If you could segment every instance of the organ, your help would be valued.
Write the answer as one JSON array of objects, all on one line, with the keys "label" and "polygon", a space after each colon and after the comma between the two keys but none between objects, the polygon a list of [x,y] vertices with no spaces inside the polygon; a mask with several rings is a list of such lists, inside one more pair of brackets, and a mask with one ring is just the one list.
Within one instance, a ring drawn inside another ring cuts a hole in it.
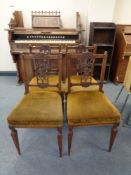
[{"label": "organ", "polygon": [[[21,64],[20,54],[25,53],[30,53],[30,47],[34,47],[38,48],[43,45],[43,44],[52,46],[56,46],[56,45],[62,48],[61,50],[65,52],[66,51],[66,47],[67,45],[74,46],[79,44],[82,43],[82,31],[83,31],[80,19],[80,16],[78,12],[76,12],[76,28],[70,29],[72,28],[63,28],[61,24],[60,12],[55,11],[51,12],[36,11],[32,12],[32,16],[31,14],[32,20],[32,27],[30,28],[25,28],[21,11],[15,11],[13,14],[13,18],[11,18],[9,25],[9,29],[7,29],[8,33],[8,38],[10,47],[10,51],[13,58],[13,60],[16,64],[18,76],[18,83],[20,83],[23,81],[22,78],[22,68]],[[36,49],[36,52],[40,51]]]}]

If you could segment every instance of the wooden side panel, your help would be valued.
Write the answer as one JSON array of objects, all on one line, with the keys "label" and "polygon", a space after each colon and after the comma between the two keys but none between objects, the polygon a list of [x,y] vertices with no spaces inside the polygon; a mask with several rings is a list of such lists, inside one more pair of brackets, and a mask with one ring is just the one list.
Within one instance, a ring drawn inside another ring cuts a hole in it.
[{"label": "wooden side panel", "polygon": [[131,26],[127,25],[117,25],[116,39],[115,44],[114,52],[112,62],[111,70],[111,74],[110,79],[115,83],[119,83],[123,82],[125,77],[125,73],[127,68],[129,57],[131,54],[131,44],[130,40],[131,36]]},{"label": "wooden side panel", "polygon": [[13,14],[18,28],[19,27],[24,27],[23,17],[22,12],[22,11],[14,11],[14,13]]}]

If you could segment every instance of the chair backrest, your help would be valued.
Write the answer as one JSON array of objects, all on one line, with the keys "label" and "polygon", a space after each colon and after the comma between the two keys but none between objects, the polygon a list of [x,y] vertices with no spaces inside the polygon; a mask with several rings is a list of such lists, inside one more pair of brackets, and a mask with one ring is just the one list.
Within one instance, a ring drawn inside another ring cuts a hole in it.
[{"label": "chair backrest", "polygon": [[82,44],[78,44],[80,45],[76,45],[72,46],[68,45],[66,47],[66,53],[77,53],[88,52],[86,51],[96,53],[97,47],[95,44],[91,46],[86,46]]},{"label": "chair backrest", "polygon": [[[69,46],[69,44],[66,48],[66,52],[67,54],[71,53],[69,54],[74,54],[74,57],[76,57],[79,55],[76,55],[84,52],[89,52],[96,53],[97,46],[96,45],[90,46],[85,46],[81,44],[80,44],[76,46]],[[71,68],[69,69],[71,69],[73,74],[75,75],[79,73],[78,72],[79,63],[77,59],[72,59],[72,61]],[[68,62],[66,68],[67,66],[67,75],[68,73]],[[67,59],[68,61],[68,58]]]},{"label": "chair backrest", "polygon": [[[98,88],[102,91],[103,84],[105,72],[106,65],[107,59],[107,52],[104,52],[104,54],[95,54],[91,52],[85,52],[81,53],[69,53],[68,56],[68,88],[70,92],[71,86],[79,86],[87,87],[91,85],[96,85],[98,84],[100,88]],[[95,60],[97,59],[102,59],[102,64],[101,69],[100,80],[96,83],[92,83],[93,72],[94,70]],[[80,79],[80,83],[72,83],[71,80],[71,76],[76,75],[76,72],[74,72],[77,71],[77,75],[79,75]],[[74,67],[77,69],[74,71]],[[77,65],[75,66],[73,65]]]},{"label": "chair backrest", "polygon": [[125,89],[129,92],[131,92],[131,57],[130,55],[129,61],[127,67],[125,76],[124,81],[124,85]]},{"label": "chair backrest", "polygon": [[[61,76],[62,58],[62,54],[50,54],[40,53],[37,53],[33,54],[27,54],[29,55],[23,54],[22,56],[23,74],[26,94],[27,93],[29,92],[29,86],[33,86],[35,87],[37,86],[41,88],[54,87],[58,87],[59,91],[61,91]],[[52,75],[57,75],[58,77],[58,83],[56,84],[49,84],[49,76],[51,76]],[[33,77],[37,78],[36,79],[36,84],[30,84],[30,82]]]},{"label": "chair backrest", "polygon": [[59,45],[48,45],[44,44],[44,45],[39,46],[41,45],[31,45],[29,46],[29,50],[30,54],[35,53],[39,53],[39,52],[47,54],[54,54],[58,53],[58,55],[61,51],[61,46]]}]

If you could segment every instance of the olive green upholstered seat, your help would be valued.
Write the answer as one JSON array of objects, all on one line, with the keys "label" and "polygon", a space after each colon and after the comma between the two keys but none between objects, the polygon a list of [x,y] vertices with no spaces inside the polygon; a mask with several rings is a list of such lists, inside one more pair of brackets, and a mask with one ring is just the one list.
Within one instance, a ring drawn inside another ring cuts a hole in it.
[{"label": "olive green upholstered seat", "polygon": [[46,91],[48,92],[44,92],[30,93],[24,96],[23,98],[15,108],[10,114],[7,120],[8,120],[9,125],[18,128],[45,128],[62,127],[63,123],[62,104],[61,100],[61,96],[57,93],[51,92]]},{"label": "olive green upholstered seat", "polygon": [[104,124],[109,124],[116,123],[120,122],[120,113],[111,102],[102,92],[96,91],[89,91],[85,92],[77,92],[71,93],[68,95],[67,102],[67,109],[68,123],[71,127],[71,125],[76,126],[82,126],[95,125],[99,123],[99,125]]},{"label": "olive green upholstered seat", "polygon": [[48,84],[51,85],[53,85],[51,86],[53,87],[49,86],[46,88],[41,88],[37,86],[37,78],[35,77],[31,80],[29,84],[30,84],[29,91],[32,92],[37,92],[50,91],[57,92],[60,90],[56,87],[55,87],[59,82],[59,77],[56,75],[49,75],[48,78]]},{"label": "olive green upholstered seat", "polygon": [[[80,86],[81,81],[80,77],[81,79],[81,77],[77,75],[75,76],[71,76],[71,78],[70,82],[73,84],[80,84],[78,85],[75,86],[75,85],[71,87],[71,92],[82,91],[87,91],[91,90],[96,91],[94,90],[98,91],[99,89],[99,85],[96,85],[85,87]],[[89,83],[97,83],[97,82],[93,77],[87,81],[91,82]]]},{"label": "olive green upholstered seat", "polygon": [[[29,91],[31,92],[35,92],[39,91],[37,92],[50,91],[57,92],[60,90],[56,87],[50,87],[44,88],[44,89],[37,86],[37,80],[35,76],[30,82],[30,84]],[[77,86],[72,86],[71,88],[71,92],[80,91],[95,90],[99,90],[99,86],[97,85],[87,87],[83,87],[79,85],[75,85]],[[59,80],[58,78],[59,77],[55,75],[51,75],[47,77],[49,78],[48,79],[49,85],[57,85]],[[65,79],[67,80],[63,83],[62,81],[61,86],[61,92],[66,93],[68,92],[68,79]],[[80,84],[80,76],[75,75],[71,77],[71,83],[76,84]],[[91,80],[91,83],[97,83],[97,82],[93,77]]]}]

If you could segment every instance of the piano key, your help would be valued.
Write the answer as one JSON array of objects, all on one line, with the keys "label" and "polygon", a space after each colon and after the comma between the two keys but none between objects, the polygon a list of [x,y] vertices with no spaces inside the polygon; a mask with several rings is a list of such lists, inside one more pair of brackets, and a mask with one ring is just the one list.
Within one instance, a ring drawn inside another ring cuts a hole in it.
[{"label": "piano key", "polygon": [[16,40],[13,42],[18,43],[30,43],[28,44],[35,43],[48,43],[46,44],[50,43],[54,43],[58,44],[56,43],[60,44],[58,43],[64,43],[62,44],[66,43],[64,44],[68,43],[66,44],[70,43],[68,44],[72,43],[76,43],[76,41],[74,40]]}]

